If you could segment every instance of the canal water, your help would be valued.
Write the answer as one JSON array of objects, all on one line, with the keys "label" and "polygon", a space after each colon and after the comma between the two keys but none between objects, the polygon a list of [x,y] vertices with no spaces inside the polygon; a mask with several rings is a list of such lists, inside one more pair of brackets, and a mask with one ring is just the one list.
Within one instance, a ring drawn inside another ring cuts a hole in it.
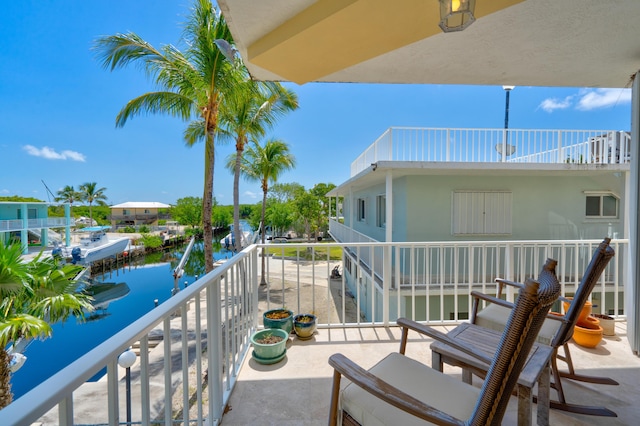
[{"label": "canal water", "polygon": [[[104,275],[91,278],[96,289],[112,289],[95,295],[95,299],[101,303],[94,311],[86,316],[85,322],[79,322],[73,317],[65,322],[54,324],[52,337],[42,341],[38,340],[30,342],[23,354],[28,358],[21,369],[14,373],[11,380],[15,400],[33,388],[154,308],[156,298],[159,304],[169,299],[174,286],[173,271],[187,246],[166,252],[150,254],[136,264],[127,265]],[[185,281],[190,284],[195,281],[195,277],[204,275],[204,251],[202,243],[194,246],[179,284],[182,289]],[[232,253],[221,247],[219,242],[214,242],[214,258],[217,260],[231,257]]]}]

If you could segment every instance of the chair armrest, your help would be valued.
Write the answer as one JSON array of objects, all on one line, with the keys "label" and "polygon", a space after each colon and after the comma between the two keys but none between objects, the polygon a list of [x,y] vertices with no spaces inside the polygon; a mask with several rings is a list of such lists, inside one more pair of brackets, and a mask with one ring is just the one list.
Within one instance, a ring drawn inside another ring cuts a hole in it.
[{"label": "chair armrest", "polygon": [[330,356],[329,363],[337,372],[346,377],[353,383],[378,398],[410,414],[427,421],[434,422],[438,424],[455,425],[464,425],[464,422],[427,404],[400,390],[381,379],[359,366],[343,355],[339,353]]},{"label": "chair armrest", "polygon": [[[498,298],[474,291],[472,291],[471,296],[476,299],[480,299],[488,301],[507,308],[512,309],[514,304]],[[555,315],[551,313],[546,314],[546,318],[565,323],[570,322],[567,320],[565,315]],[[470,322],[475,325],[475,319]],[[558,299],[566,299],[561,297]]]},{"label": "chair armrest", "polygon": [[514,305],[512,303],[500,298],[502,291],[502,287],[500,287],[497,297],[490,296],[480,292],[476,291],[472,291],[471,294],[473,298],[472,309],[470,318],[470,322],[475,325],[476,319],[478,312],[480,299],[502,306],[509,309],[512,309]]},{"label": "chair armrest", "polygon": [[524,288],[524,284],[517,282],[512,281],[500,278],[497,278],[494,280],[500,284],[504,284],[519,288]]},{"label": "chair armrest", "polygon": [[498,284],[498,289],[497,296],[501,298],[504,285],[507,285],[521,289],[524,288],[524,284],[500,278],[496,278],[495,280]]},{"label": "chair armrest", "polygon": [[[410,329],[444,343],[454,348],[487,364],[491,364],[492,358],[480,352],[475,346],[466,344],[467,343],[451,338],[446,334],[427,326],[405,318],[399,318],[396,323],[404,329]],[[406,331],[403,331],[403,340],[400,353],[404,354],[404,348],[406,345]]]},{"label": "chair armrest", "polygon": [[513,303],[499,298],[475,291],[471,291],[471,296],[475,299],[480,299],[511,309],[513,309],[514,305]]}]

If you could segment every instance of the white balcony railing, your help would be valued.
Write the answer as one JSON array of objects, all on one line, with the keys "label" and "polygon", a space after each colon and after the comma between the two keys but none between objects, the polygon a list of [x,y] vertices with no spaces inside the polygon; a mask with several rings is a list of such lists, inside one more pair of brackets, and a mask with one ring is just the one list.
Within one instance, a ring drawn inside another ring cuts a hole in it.
[{"label": "white balcony railing", "polygon": [[570,130],[474,129],[423,128],[394,127],[388,129],[351,164],[351,177],[379,161],[424,161],[447,162],[497,162],[601,164],[626,163],[630,162],[630,134],[624,131],[602,130]]},{"label": "white balcony railing", "polygon": [[[47,217],[49,218],[31,219],[27,219],[27,229],[38,229],[49,228],[64,227],[68,225],[72,225],[74,224],[63,217]],[[0,232],[20,231],[20,230],[24,229],[24,221],[21,219],[14,219],[10,220],[0,220]]]},{"label": "white balcony railing", "polygon": [[[146,424],[161,422],[168,425],[175,421],[186,424],[194,420],[208,424],[219,424],[243,362],[249,351],[249,336],[261,325],[259,311],[285,306],[295,312],[312,311],[318,315],[320,328],[391,326],[400,315],[435,324],[451,324],[464,320],[471,307],[470,290],[496,294],[494,280],[497,276],[523,281],[525,277],[536,276],[546,257],[559,260],[557,271],[565,294],[573,293],[599,240],[584,241],[537,241],[378,243],[269,244],[264,247],[271,251],[266,266],[267,287],[260,287],[260,246],[252,245],[238,254],[46,381],[1,411],[0,416],[6,424],[31,424],[57,406],[57,424],[64,425],[79,423],[120,423],[119,403],[126,389],[120,381],[117,358],[127,347],[140,344],[140,373],[132,385],[134,420]],[[612,245],[617,252],[592,294],[595,311],[618,317],[622,315],[628,240],[613,240]],[[74,393],[81,393],[83,384],[106,365],[107,379],[99,384],[104,388],[103,400],[95,387],[91,387],[91,398],[74,398]],[[76,406],[83,403],[106,407],[104,418],[76,419],[73,410],[83,414],[102,411]],[[164,336],[161,357],[150,356],[150,339],[158,331]],[[338,281],[330,279],[330,271],[337,263],[342,265],[342,276]],[[331,249],[342,252],[340,259],[330,259]],[[183,390],[180,402],[172,398],[177,388]],[[310,290],[311,297],[302,297],[302,290]],[[189,366],[196,369],[194,379],[189,374]],[[197,414],[190,413],[189,407],[197,407]]]}]

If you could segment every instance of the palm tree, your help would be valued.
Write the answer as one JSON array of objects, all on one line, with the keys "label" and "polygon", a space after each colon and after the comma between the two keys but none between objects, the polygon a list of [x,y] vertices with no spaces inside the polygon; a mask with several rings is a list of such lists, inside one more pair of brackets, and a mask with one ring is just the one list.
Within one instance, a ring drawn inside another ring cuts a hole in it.
[{"label": "palm tree", "polygon": [[100,205],[106,205],[105,201],[107,198],[105,194],[106,190],[104,187],[96,189],[97,184],[94,182],[88,182],[79,186],[79,188],[82,200],[86,201],[89,205],[90,219],[90,224],[93,224],[92,211],[92,206],[94,202]]},{"label": "palm tree", "polygon": [[[297,95],[276,82],[257,82],[245,77],[245,80],[238,84],[238,88],[232,96],[227,96],[221,104],[220,113],[221,126],[223,130],[220,136],[227,137],[234,137],[236,148],[235,164],[230,169],[234,174],[233,194],[234,212],[234,235],[240,236],[239,213],[239,184],[241,168],[241,161],[244,148],[249,138],[255,139],[264,136],[266,129],[272,127],[278,118],[298,107]],[[242,239],[237,236],[235,251],[241,251]]]},{"label": "palm tree", "polygon": [[74,201],[80,201],[82,197],[82,194],[75,190],[73,186],[66,185],[62,190],[57,191],[57,196],[55,199],[56,202],[66,202],[70,204],[70,211],[71,211]]},{"label": "palm tree", "polygon": [[[270,139],[265,142],[264,147],[254,141],[247,149],[241,161],[241,169],[243,174],[247,179],[260,182],[263,194],[261,217],[261,243],[265,244],[265,234],[264,229],[267,195],[269,187],[269,182],[275,183],[282,173],[295,167],[295,157],[290,152],[289,145],[283,141],[274,139]],[[262,264],[261,285],[266,284],[265,275],[265,257],[263,249]],[[227,167],[236,161],[236,155],[234,153],[228,158]]]},{"label": "palm tree", "polygon": [[113,70],[134,63],[141,65],[147,74],[158,86],[160,91],[146,93],[128,102],[116,117],[116,126],[121,127],[132,117],[152,113],[162,113],[190,121],[183,135],[188,147],[200,141],[205,141],[204,167],[203,222],[205,249],[206,272],[213,270],[213,234],[212,221],[214,170],[215,157],[214,148],[214,139],[218,126],[220,101],[233,89],[238,77],[234,71],[235,65],[224,56],[229,52],[221,50],[233,41],[224,18],[216,12],[209,0],[197,0],[185,25],[182,42],[187,46],[184,53],[169,44],[158,50],[134,33],[121,34],[100,38],[95,43],[104,67]]},{"label": "palm tree", "polygon": [[0,243],[0,296],[3,300],[0,304],[0,409],[10,404],[12,400],[10,384],[11,373],[10,364],[11,357],[8,346],[13,349],[21,340],[50,337],[52,332],[50,324],[64,320],[70,316],[84,318],[84,311],[93,309],[90,303],[90,297],[81,293],[76,293],[76,283],[72,280],[83,267],[72,265],[59,266],[53,257],[44,258],[39,255],[30,261],[24,263],[21,258],[22,249],[19,243]]}]

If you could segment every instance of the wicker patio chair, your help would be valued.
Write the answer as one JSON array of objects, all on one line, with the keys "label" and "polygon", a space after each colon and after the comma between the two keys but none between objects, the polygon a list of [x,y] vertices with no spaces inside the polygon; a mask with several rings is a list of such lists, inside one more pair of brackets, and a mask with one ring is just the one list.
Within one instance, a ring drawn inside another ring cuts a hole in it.
[{"label": "wicker patio chair", "polygon": [[[572,300],[572,301],[560,296],[560,300],[571,302],[569,309],[563,316],[553,315],[548,315],[538,336],[538,341],[554,347],[554,355],[551,360],[551,368],[553,379],[552,387],[557,391],[558,400],[551,400],[551,408],[582,414],[615,417],[616,413],[604,407],[578,405],[568,403],[564,394],[561,377],[598,384],[619,385],[616,381],[606,377],[595,377],[576,374],[569,349],[568,343],[571,338],[580,314],[594,287],[607,265],[616,253],[609,244],[611,238],[605,238],[596,249]],[[519,287],[523,285],[502,279],[496,279],[499,284],[497,297],[493,297],[477,292],[471,292],[474,300],[471,318],[471,323],[484,327],[500,331],[504,328],[510,310],[513,305],[500,298],[504,285]],[[569,371],[558,371],[558,360],[565,362]],[[478,312],[479,300],[492,302],[482,310]],[[564,350],[562,355],[558,351],[561,346]],[[555,275],[555,262],[552,270]]]},{"label": "wicker patio chair", "polygon": [[[397,324],[403,325],[405,321],[412,324],[405,327],[400,351],[404,352],[408,327],[445,342],[491,365],[481,388],[474,387],[399,353],[391,353],[369,370],[363,369],[341,354],[334,354],[328,360],[334,371],[329,424],[334,426],[340,419],[345,424],[376,425],[421,425],[425,424],[476,425],[499,425],[505,413],[508,402],[531,348],[551,306],[559,296],[560,286],[555,276],[550,274],[538,281],[528,280],[522,289],[508,320],[496,352],[492,359],[472,347],[456,341],[427,326],[413,327],[413,321],[399,319]],[[351,381],[342,391],[340,384],[342,375]]]}]

